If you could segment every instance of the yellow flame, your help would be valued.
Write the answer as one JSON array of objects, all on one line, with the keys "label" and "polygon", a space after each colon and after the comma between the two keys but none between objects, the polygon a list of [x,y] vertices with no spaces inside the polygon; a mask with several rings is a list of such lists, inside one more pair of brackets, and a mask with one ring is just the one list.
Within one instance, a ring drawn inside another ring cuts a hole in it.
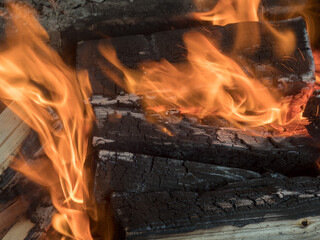
[{"label": "yellow flame", "polygon": [[[276,89],[268,89],[261,81],[247,76],[238,64],[232,59],[222,54],[210,40],[197,32],[190,32],[183,37],[188,52],[187,63],[171,64],[164,59],[159,62],[145,63],[137,70],[128,69],[119,61],[114,50],[109,46],[100,46],[100,51],[105,58],[124,73],[125,79],[119,79],[110,69],[104,68],[106,74],[121,86],[130,92],[144,96],[143,100],[146,108],[165,115],[168,110],[178,110],[184,114],[191,114],[201,118],[212,116],[223,118],[235,126],[243,128],[249,128],[267,125],[274,127],[289,125],[297,120],[301,120],[301,109],[310,93],[305,91],[299,97],[304,100],[300,102],[292,97],[282,97]],[[194,14],[198,19],[212,22],[217,25],[222,25],[247,21],[259,21],[258,11],[260,0],[220,0],[210,12]],[[280,56],[291,55],[296,46],[296,38],[292,31],[280,32],[269,23],[265,21],[264,26],[268,28],[277,41],[277,45],[274,49],[275,54]],[[247,25],[238,23],[236,31],[236,39],[233,51],[236,51],[243,48],[243,43],[247,46],[259,44],[261,34],[258,25],[248,33]],[[307,95],[304,99],[303,94]]]},{"label": "yellow flame", "polygon": [[222,54],[208,39],[199,33],[195,32],[191,32],[185,35],[185,43],[188,50],[187,63],[173,65],[166,61],[144,64],[143,70],[139,72],[126,68],[117,58],[114,50],[106,46],[101,46],[100,50],[103,56],[107,58],[111,63],[122,71],[125,75],[125,80],[115,79],[119,84],[128,89],[128,91],[141,95],[147,96],[144,100],[147,108],[163,114],[169,110],[175,109],[185,114],[192,114],[202,118],[209,116],[216,116],[224,118],[236,126],[243,127],[255,127],[273,123],[284,125],[300,118],[300,113],[294,116],[289,118],[288,114],[291,98],[281,99],[273,94],[259,81],[253,78],[248,77],[237,63],[228,57]]},{"label": "yellow flame", "polygon": [[[246,22],[251,22],[263,21],[265,25],[270,31],[276,39],[277,43],[277,48],[274,48],[274,54],[278,56],[289,55],[294,51],[296,44],[296,40],[295,36],[292,31],[289,30],[281,32],[275,29],[273,25],[264,19],[263,15],[258,12],[261,0],[225,0],[223,1],[219,1],[212,10],[208,12],[198,13],[194,13],[195,18],[199,19],[199,20],[212,22],[213,25],[222,25],[222,26],[233,23]],[[243,47],[241,43],[246,42],[251,42],[251,44],[259,44],[260,40],[260,32],[257,26],[252,28],[249,35],[248,33],[246,25],[241,25],[241,24],[237,26],[236,33],[236,40],[234,48],[235,50],[240,49]]]},{"label": "yellow flame", "polygon": [[95,217],[95,202],[89,191],[85,168],[85,162],[87,151],[88,139],[94,119],[94,115],[88,100],[91,90],[86,72],[77,73],[66,65],[57,53],[47,45],[48,35],[37,21],[32,10],[25,6],[12,4],[7,6],[11,15],[8,19],[6,46],[0,53],[0,99],[6,103],[13,101],[17,102],[12,110],[37,132],[46,156],[32,162],[31,166],[21,159],[14,162],[13,167],[27,176],[34,181],[47,187],[51,195],[53,204],[59,213],[53,219],[53,225],[61,234],[80,240],[92,240],[89,221],[91,217]]}]

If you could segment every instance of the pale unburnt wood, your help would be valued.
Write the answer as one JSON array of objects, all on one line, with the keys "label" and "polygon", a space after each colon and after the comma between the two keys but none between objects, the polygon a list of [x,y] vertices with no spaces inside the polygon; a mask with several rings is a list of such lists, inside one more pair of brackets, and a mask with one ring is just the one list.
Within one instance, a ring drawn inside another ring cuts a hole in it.
[{"label": "pale unburnt wood", "polygon": [[35,224],[25,217],[21,217],[8,232],[2,239],[3,240],[19,240],[26,239],[28,233],[35,225]]},{"label": "pale unburnt wood", "polygon": [[[8,166],[10,162],[12,156],[16,154],[19,148],[30,132],[30,128],[14,113],[10,110],[10,106],[0,113],[0,124],[1,122],[0,129],[0,176]],[[13,105],[17,103],[11,103]]]},{"label": "pale unburnt wood", "polygon": [[[0,211],[0,235],[1,239],[7,232],[19,219],[21,217],[26,213],[30,204],[26,201],[18,198],[6,204],[2,204],[4,205],[2,209]],[[18,238],[16,239],[20,239],[22,238]]]}]

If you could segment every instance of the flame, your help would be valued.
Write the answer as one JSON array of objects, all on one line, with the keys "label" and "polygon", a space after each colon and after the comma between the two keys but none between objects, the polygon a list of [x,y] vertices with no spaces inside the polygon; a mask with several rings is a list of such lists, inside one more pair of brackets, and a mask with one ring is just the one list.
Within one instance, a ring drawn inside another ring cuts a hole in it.
[{"label": "flame", "polygon": [[286,125],[293,121],[301,118],[300,112],[294,115],[289,117],[289,111],[292,98],[285,99],[278,97],[258,80],[247,76],[242,69],[235,61],[221,53],[206,37],[199,33],[195,32],[189,32],[185,37],[184,41],[188,50],[187,63],[173,65],[165,60],[158,62],[144,64],[141,73],[124,67],[117,58],[115,51],[111,48],[107,46],[101,46],[100,49],[102,55],[123,72],[125,76],[124,82],[119,79],[114,79],[119,84],[126,88],[129,91],[136,94],[145,96],[144,101],[147,108],[159,113],[165,114],[165,112],[173,109],[178,110],[182,113],[195,115],[200,118],[204,118],[208,116],[217,116],[226,119],[235,126],[242,127],[256,127],[271,124]]},{"label": "flame", "polygon": [[200,13],[194,13],[194,16],[199,19],[205,21],[210,21],[214,25],[221,25],[223,26],[231,23],[235,23],[247,21],[259,21],[258,11],[260,2],[260,0],[226,0],[222,1],[218,1],[216,5],[211,11]]},{"label": "flame", "polygon": [[[277,48],[274,48],[274,54],[277,56],[290,55],[294,51],[296,44],[296,40],[295,36],[292,31],[289,30],[280,32],[274,28],[273,24],[265,20],[262,14],[259,15],[260,0],[225,0],[223,1],[219,1],[211,11],[207,12],[201,12],[193,14],[195,18],[203,21],[207,21],[212,22],[213,25],[219,25],[224,26],[228,24],[235,23],[253,21],[251,22],[263,21],[265,25],[270,31],[277,40]],[[251,30],[250,35],[247,34],[247,26],[243,25],[238,25],[236,32],[236,44],[235,42],[234,50],[240,49],[244,46],[240,43],[247,42],[251,42],[252,45],[260,43],[260,33],[258,27],[253,27]]]},{"label": "flame", "polygon": [[92,240],[90,229],[90,218],[96,218],[95,200],[90,195],[88,184],[88,179],[85,168],[88,140],[94,119],[94,115],[91,107],[87,100],[92,91],[87,76],[85,72],[77,73],[66,65],[57,53],[47,45],[49,39],[48,35],[37,21],[32,10],[25,5],[9,4],[8,8],[10,15],[7,21],[8,23],[6,45],[0,52],[0,92],[1,100],[7,104],[12,101],[16,102],[12,110],[32,128],[37,132],[42,145],[45,156],[38,159],[30,165],[20,158],[13,162],[13,167],[24,174],[32,180],[48,188],[51,195],[53,204],[59,213],[54,216],[52,223],[55,229],[65,236],[81,240]]},{"label": "flame", "polygon": [[[165,116],[167,111],[176,110],[183,114],[194,115],[201,119],[212,116],[225,119],[234,126],[248,129],[267,125],[280,130],[284,126],[299,122],[301,124],[302,117],[301,106],[304,106],[310,93],[305,91],[294,99],[290,97],[282,97],[276,89],[267,88],[262,82],[252,77],[247,76],[237,62],[227,56],[223,55],[209,39],[197,32],[190,32],[184,35],[185,44],[188,52],[187,63],[172,64],[164,60],[157,62],[143,64],[138,71],[126,68],[118,59],[114,50],[109,46],[100,46],[100,52],[106,59],[123,72],[125,79],[120,79],[114,75],[110,69],[104,68],[106,74],[127,91],[144,96],[144,104],[147,110],[152,110]],[[258,16],[258,11],[260,0],[220,0],[211,11],[204,13],[195,13],[196,17],[201,20],[210,21],[214,24],[221,25],[246,21],[259,21],[264,19]],[[275,54],[279,56],[290,56],[296,47],[296,38],[293,32],[289,31],[279,32],[271,23],[264,21],[265,25],[277,41],[277,45],[274,49]],[[236,40],[232,54],[245,46],[254,45],[260,43],[260,29],[252,27],[249,35],[245,24],[238,24],[236,31]],[[302,97],[300,102],[297,97]]]}]

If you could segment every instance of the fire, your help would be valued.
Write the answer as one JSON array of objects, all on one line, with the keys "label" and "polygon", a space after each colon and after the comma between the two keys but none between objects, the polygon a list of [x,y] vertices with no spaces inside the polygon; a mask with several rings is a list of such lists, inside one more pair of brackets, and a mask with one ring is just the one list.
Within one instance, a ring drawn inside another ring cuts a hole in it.
[{"label": "fire", "polygon": [[[265,25],[277,39],[277,45],[278,47],[274,54],[280,56],[286,55],[290,55],[293,51],[296,45],[295,40],[294,34],[290,31],[286,31],[280,32],[276,30],[272,24],[265,20],[262,14],[259,15],[258,12],[261,0],[226,0],[222,1],[219,1],[212,10],[208,12],[198,13],[194,13],[195,18],[199,19],[199,20],[212,22],[213,25],[219,25],[224,26],[228,24],[234,23],[245,22],[254,22],[263,21]],[[259,35],[260,34],[259,29],[255,28],[251,29],[251,33],[249,37],[247,34],[247,30],[245,25],[238,25],[236,35],[237,39],[234,48],[235,50],[240,49],[244,46],[240,43],[247,42],[251,42],[251,44],[259,44],[260,40]]]},{"label": "fire", "polygon": [[288,111],[290,103],[290,98],[286,101],[279,101],[280,98],[275,96],[259,81],[253,78],[248,77],[237,63],[230,58],[224,55],[204,36],[195,32],[187,34],[184,39],[188,52],[188,63],[173,65],[164,60],[159,63],[151,63],[143,65],[143,72],[139,73],[128,69],[121,64],[117,58],[115,52],[111,49],[101,47],[101,52],[107,59],[124,73],[126,77],[124,85],[118,80],[116,80],[130,91],[136,94],[145,96],[145,103],[147,108],[163,114],[167,111],[175,109],[182,113],[195,115],[201,118],[214,115],[226,119],[235,126],[244,127],[255,127],[273,123],[281,125],[287,124],[295,119],[300,118],[300,114],[292,118],[288,118]]},{"label": "fire", "polygon": [[[108,46],[100,46],[100,52],[106,59],[123,72],[125,79],[119,79],[106,68],[105,73],[112,78],[122,87],[128,91],[143,96],[145,108],[156,112],[165,116],[168,111],[177,110],[182,114],[186,114],[196,116],[201,119],[208,117],[223,118],[234,126],[247,129],[264,126],[282,129],[278,126],[285,126],[297,122],[301,122],[302,116],[300,107],[307,102],[299,103],[299,107],[292,106],[293,98],[281,96],[276,89],[271,89],[265,86],[261,81],[247,75],[239,65],[231,58],[222,54],[210,39],[197,32],[190,32],[184,35],[185,46],[188,52],[187,63],[172,64],[165,60],[151,63],[144,63],[138,71],[126,68],[118,59],[114,50]],[[258,12],[259,0],[228,0],[219,1],[212,11],[205,13],[198,13],[194,15],[200,19],[210,21],[214,24],[221,25],[246,21],[259,21]],[[284,56],[291,55],[296,45],[296,38],[291,31],[279,32],[270,23],[264,22],[266,26],[277,40],[277,48],[275,53]],[[239,23],[234,51],[243,48],[243,43],[259,44],[260,29],[252,29],[250,36],[243,33],[245,25]],[[303,100],[307,101],[307,97]]]},{"label": "fire", "polygon": [[12,101],[17,102],[12,110],[37,132],[42,145],[45,156],[29,165],[22,159],[18,159],[13,163],[13,167],[34,181],[48,188],[51,195],[53,204],[59,213],[54,216],[53,223],[54,228],[65,236],[81,240],[92,240],[90,229],[90,218],[96,218],[95,202],[89,192],[88,185],[88,180],[85,169],[85,161],[87,152],[88,140],[94,119],[94,115],[91,107],[87,100],[91,93],[91,89],[86,72],[77,73],[66,65],[57,53],[47,45],[49,36],[37,21],[32,10],[25,6],[12,4],[8,6],[10,14],[8,21],[6,45],[0,52],[0,92],[1,100],[7,103]]},{"label": "fire", "polygon": [[202,13],[194,13],[195,17],[201,20],[208,21],[212,22],[213,25],[221,25],[223,26],[228,24],[233,23],[248,21],[259,21],[258,11],[260,2],[260,0],[226,0],[222,1],[218,1],[216,5],[211,11]]}]

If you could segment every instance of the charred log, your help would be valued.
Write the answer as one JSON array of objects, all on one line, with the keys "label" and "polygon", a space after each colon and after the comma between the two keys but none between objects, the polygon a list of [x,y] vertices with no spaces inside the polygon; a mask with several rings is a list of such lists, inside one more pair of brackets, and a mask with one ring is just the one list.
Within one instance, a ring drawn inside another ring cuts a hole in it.
[{"label": "charred log", "polygon": [[[191,13],[201,11],[205,12],[211,10],[219,0],[201,2],[196,5],[193,0],[166,0],[162,1],[152,0],[137,0],[133,1],[121,0],[116,1],[110,0],[95,0],[89,1],[83,0],[44,2],[40,0],[15,0],[15,2],[20,2],[27,3],[38,11],[39,15],[39,20],[49,33],[51,37],[53,44],[60,47],[63,45],[65,50],[73,44],[75,44],[79,41],[96,39],[106,36],[120,36],[134,34],[149,34],[158,31],[169,30],[173,28],[177,28],[188,27],[203,24],[192,18]],[[280,1],[268,0],[261,0],[260,12],[266,13],[266,16],[272,19],[280,19],[291,17],[297,8],[302,9],[307,5],[308,0],[293,0],[289,2],[285,0]],[[4,7],[4,3],[0,3],[0,7]]]},{"label": "charred log", "polygon": [[310,122],[311,123],[307,126],[306,127],[310,135],[317,140],[319,140],[320,138],[320,118],[319,114],[320,100],[320,90],[318,89],[314,91],[313,94],[308,101],[306,107],[304,111],[303,116],[308,118]]},{"label": "charred log", "polygon": [[152,115],[152,122],[148,121],[139,103],[139,97],[132,95],[125,95],[113,100],[106,99],[99,97],[94,97],[92,101],[97,119],[97,128],[94,133],[94,149],[98,151],[105,150],[138,154],[198,162],[201,163],[246,169],[259,172],[277,172],[289,176],[306,175],[317,176],[316,158],[320,155],[312,139],[306,136],[276,137],[255,136],[246,131],[230,128],[216,127],[187,118],[175,123],[171,122],[157,115]]},{"label": "charred log", "polygon": [[178,191],[180,190],[201,192],[213,190],[229,183],[244,181],[248,179],[258,178],[263,177],[259,174],[254,172],[241,169],[222,167],[194,162],[184,161],[166,158],[154,157],[145,155],[122,152],[113,152],[101,150],[98,155],[96,172],[95,177],[95,195],[98,202],[108,198],[112,192],[148,192],[171,191]]},{"label": "charred log", "polygon": [[266,178],[232,185],[228,188],[202,194],[194,192],[183,192],[131,193],[116,193],[112,195],[111,202],[116,220],[123,231],[124,239],[199,239],[230,239],[275,239],[279,237],[286,239],[317,239],[319,234],[318,225],[320,211],[319,196],[319,188],[320,180],[313,178],[300,178],[286,179]]},{"label": "charred log", "polygon": [[[273,53],[279,52],[276,39],[272,34],[267,26],[262,23],[254,22],[250,22],[231,24],[224,27],[216,26],[212,26],[204,28],[186,29],[156,33],[148,36],[139,35],[95,41],[81,42],[78,46],[78,69],[89,69],[90,79],[94,94],[100,94],[111,97],[117,96],[123,90],[104,74],[100,67],[104,65],[114,69],[114,73],[118,73],[121,79],[121,73],[112,67],[108,61],[102,57],[98,50],[98,45],[113,45],[121,62],[128,67],[132,68],[136,68],[141,62],[149,60],[158,61],[163,58],[172,63],[181,62],[185,62],[187,51],[184,47],[183,35],[191,30],[199,32],[209,37],[224,54],[229,55],[239,63],[247,74],[252,76],[262,81],[268,87],[279,90],[283,96],[290,96],[292,106],[296,106],[294,111],[299,111],[301,104],[305,103],[304,99],[310,95],[315,80],[314,71],[314,62],[304,21],[300,19],[280,21],[275,29],[283,31],[291,30],[297,36],[297,42],[295,50],[290,57],[291,60],[286,60],[288,56],[278,56]],[[251,28],[258,28],[261,34],[257,37],[261,38],[260,44],[252,46],[251,41],[242,43],[244,46],[237,50],[232,51],[236,38],[235,34],[238,27],[241,27],[249,32],[243,34],[251,37]]]}]

